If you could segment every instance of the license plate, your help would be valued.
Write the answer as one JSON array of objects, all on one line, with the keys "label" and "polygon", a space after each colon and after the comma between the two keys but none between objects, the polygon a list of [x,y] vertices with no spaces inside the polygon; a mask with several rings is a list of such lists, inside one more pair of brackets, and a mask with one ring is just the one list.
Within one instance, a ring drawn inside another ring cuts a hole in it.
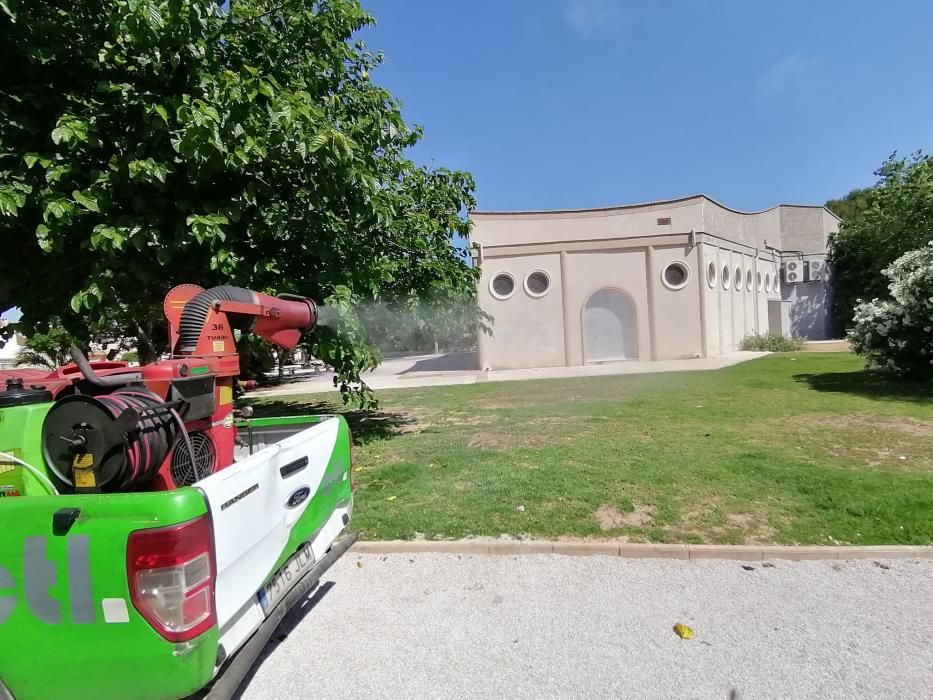
[{"label": "license plate", "polygon": [[257,597],[265,615],[269,613],[283,598],[302,575],[315,564],[315,560],[311,545],[306,545],[292,556],[275,575],[269,583],[258,592]]}]

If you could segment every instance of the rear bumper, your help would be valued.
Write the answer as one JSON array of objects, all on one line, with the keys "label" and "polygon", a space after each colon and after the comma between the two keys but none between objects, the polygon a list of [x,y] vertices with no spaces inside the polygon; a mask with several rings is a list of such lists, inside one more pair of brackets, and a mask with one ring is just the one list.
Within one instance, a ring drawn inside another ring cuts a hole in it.
[{"label": "rear bumper", "polygon": [[290,609],[302,601],[317,585],[321,577],[356,541],[358,533],[352,533],[331,544],[329,549],[307,573],[299,579],[277,606],[272,610],[253,635],[243,647],[218,674],[204,700],[215,700],[231,698]]},{"label": "rear bumper", "polygon": [[[220,648],[218,656],[218,672],[223,664],[237,653],[267,620],[257,595],[253,595],[243,606],[232,620],[224,625],[220,632]],[[335,542],[352,518],[353,501],[352,496],[349,500],[335,509],[321,527],[308,541],[317,562],[302,579],[295,582],[295,587],[313,572],[318,570],[318,566],[331,550],[337,546]],[[274,609],[268,615],[274,614]]]}]

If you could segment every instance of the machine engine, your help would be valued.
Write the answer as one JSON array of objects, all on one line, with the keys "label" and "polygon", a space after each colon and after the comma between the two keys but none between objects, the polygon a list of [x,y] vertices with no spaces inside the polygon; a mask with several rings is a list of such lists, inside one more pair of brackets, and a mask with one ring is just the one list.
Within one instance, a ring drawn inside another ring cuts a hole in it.
[{"label": "machine engine", "polygon": [[74,367],[62,368],[43,379],[29,377],[31,389],[49,389],[59,397],[48,410],[41,431],[42,452],[51,474],[68,490],[92,493],[135,490],[167,490],[188,485],[232,464],[236,437],[233,409],[235,379],[240,370],[234,331],[252,332],[288,350],[298,344],[302,332],[311,330],[317,322],[317,308],[310,299],[288,295],[273,297],[237,287],[223,286],[206,289],[193,285],[181,285],[168,292],[163,307],[168,321],[171,357],[137,368],[109,363],[104,366],[90,363],[78,349],[73,350]]}]

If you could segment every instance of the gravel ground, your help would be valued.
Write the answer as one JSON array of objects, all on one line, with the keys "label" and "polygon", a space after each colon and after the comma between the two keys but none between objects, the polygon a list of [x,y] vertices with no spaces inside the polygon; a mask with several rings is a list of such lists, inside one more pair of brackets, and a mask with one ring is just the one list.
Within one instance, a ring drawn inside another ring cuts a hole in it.
[{"label": "gravel ground", "polygon": [[[661,698],[930,697],[933,684],[933,561],[773,562],[773,566],[727,561],[631,560],[610,557],[419,555],[361,555],[350,553],[335,565],[304,609],[291,612],[241,696],[245,699],[380,697],[403,698],[507,697],[656,697]],[[671,628],[680,621],[696,630],[693,639],[680,640]]]}]

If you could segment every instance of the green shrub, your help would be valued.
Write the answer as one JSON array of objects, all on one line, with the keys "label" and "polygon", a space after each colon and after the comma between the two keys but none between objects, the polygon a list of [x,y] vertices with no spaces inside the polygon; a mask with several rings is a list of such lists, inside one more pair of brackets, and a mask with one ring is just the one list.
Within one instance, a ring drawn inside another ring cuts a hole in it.
[{"label": "green shrub", "polygon": [[804,340],[800,338],[790,338],[777,334],[767,333],[769,334],[754,334],[745,337],[740,345],[740,349],[744,351],[792,352],[802,350],[805,344]]},{"label": "green shrub", "polygon": [[933,239],[927,245],[906,253],[882,272],[889,281],[889,297],[862,303],[855,310],[854,327],[849,330],[848,337],[855,352],[865,358],[869,366],[904,375],[925,379],[933,379]]},{"label": "green shrub", "polygon": [[125,362],[139,362],[139,357],[138,352],[134,351],[128,351],[121,354],[120,359]]}]

